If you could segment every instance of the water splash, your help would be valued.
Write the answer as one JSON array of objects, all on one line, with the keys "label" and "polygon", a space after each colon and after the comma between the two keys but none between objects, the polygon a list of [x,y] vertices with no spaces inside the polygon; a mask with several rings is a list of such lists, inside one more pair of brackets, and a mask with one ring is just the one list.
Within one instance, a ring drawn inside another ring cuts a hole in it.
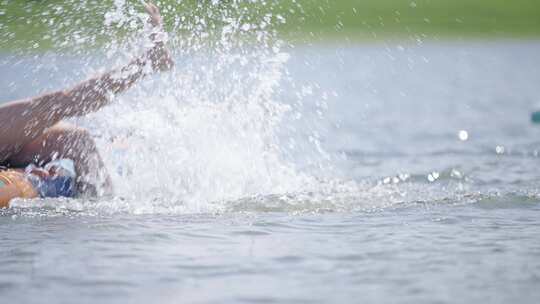
[{"label": "water splash", "polygon": [[[270,26],[284,17],[272,15],[270,8],[263,5],[259,13],[249,15],[241,8],[247,4],[237,0],[226,5],[216,2],[198,4],[192,8],[195,14],[188,18],[185,13],[171,15],[175,8],[166,6],[162,9],[173,18],[169,44],[177,60],[176,70],[148,79],[133,89],[127,96],[117,96],[114,105],[79,122],[90,127],[96,134],[98,144],[113,180],[118,198],[107,203],[113,208],[137,212],[154,212],[158,209],[174,210],[184,212],[204,212],[224,210],[224,204],[219,202],[235,201],[247,197],[308,191],[319,183],[314,177],[300,171],[294,163],[285,160],[284,155],[292,151],[281,142],[281,128],[285,118],[297,109],[276,99],[276,90],[282,85],[288,54],[282,50],[285,43],[277,38],[276,33]],[[149,29],[145,24],[145,17],[137,12],[130,3],[118,0],[114,2],[115,8],[105,15],[105,27],[127,26],[139,32],[133,38],[113,41],[106,45],[106,54],[110,61],[120,64],[138,55],[145,46]],[[313,147],[318,143],[310,136]]]},{"label": "water splash", "polygon": [[[176,70],[147,79],[139,84],[129,94],[114,97],[114,104],[100,112],[74,122],[92,129],[116,189],[116,197],[94,201],[68,200],[16,201],[13,205],[20,208],[45,207],[62,214],[67,210],[86,214],[133,213],[169,213],[267,211],[310,212],[376,210],[419,202],[469,201],[468,191],[461,182],[441,190],[440,184],[449,174],[433,172],[420,176],[394,177],[382,182],[349,182],[327,177],[333,163],[321,144],[321,135],[314,129],[300,131],[289,126],[291,118],[302,120],[306,117],[301,98],[308,97],[316,100],[314,112],[322,118],[326,107],[324,94],[318,95],[311,86],[288,84],[294,81],[286,76],[289,45],[279,39],[272,25],[287,21],[281,16],[273,13],[272,6],[277,4],[260,1],[219,1],[201,2],[185,1],[178,5],[161,5],[168,22],[168,42],[177,61]],[[74,21],[54,24],[53,32],[62,33],[68,39],[60,39],[61,35],[51,35],[50,39],[58,51],[57,58],[61,58],[68,48],[80,58],[95,58],[96,50],[87,47],[107,39],[101,52],[107,67],[122,64],[139,55],[148,45],[149,28],[139,3],[117,0],[112,9],[97,5],[104,17],[100,30],[85,30]],[[278,93],[284,87],[299,91],[287,95],[294,96],[299,100],[281,100]],[[67,2],[78,10],[87,10],[90,4]],[[90,63],[84,70],[86,77],[101,71],[92,69]],[[256,13],[246,13],[245,5],[257,5]],[[311,160],[300,165],[291,154]]]}]

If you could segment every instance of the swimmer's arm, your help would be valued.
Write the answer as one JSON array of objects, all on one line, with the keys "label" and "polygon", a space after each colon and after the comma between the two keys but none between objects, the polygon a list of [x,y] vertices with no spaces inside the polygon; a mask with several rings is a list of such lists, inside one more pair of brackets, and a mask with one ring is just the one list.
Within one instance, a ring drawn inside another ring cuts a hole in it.
[{"label": "swimmer's arm", "polygon": [[84,115],[88,113],[96,111],[108,103],[111,94],[117,94],[125,91],[140,79],[154,71],[160,71],[169,70],[174,64],[167,49],[162,41],[158,39],[158,33],[163,33],[162,18],[158,9],[154,4],[145,4],[145,8],[150,17],[150,22],[157,31],[153,33],[150,37],[155,45],[142,56],[132,61],[122,68],[108,72],[99,76],[85,81],[68,90],[61,93],[65,104],[60,108],[65,113],[59,113],[61,118]]},{"label": "swimmer's arm", "polygon": [[[174,64],[163,42],[156,39],[156,35],[150,36],[154,41],[154,47],[138,58],[121,68],[87,80],[70,89],[45,94],[34,98],[8,103],[0,106],[0,161],[18,150],[23,145],[31,141],[42,134],[48,128],[67,118],[84,115],[97,110],[109,103],[111,94],[121,93],[129,88],[138,80],[147,75],[149,71],[167,70],[171,68]],[[153,26],[161,31],[162,19],[156,6],[148,4],[146,8]]]},{"label": "swimmer's arm", "polygon": [[61,117],[68,117],[84,115],[96,111],[105,105],[109,103],[111,95],[121,93],[125,91],[138,81],[154,71],[167,70],[173,66],[173,62],[170,58],[169,54],[162,42],[159,42],[142,56],[132,61],[127,65],[119,69],[111,71],[94,78],[85,81],[66,91],[62,92],[62,105],[59,113]]}]

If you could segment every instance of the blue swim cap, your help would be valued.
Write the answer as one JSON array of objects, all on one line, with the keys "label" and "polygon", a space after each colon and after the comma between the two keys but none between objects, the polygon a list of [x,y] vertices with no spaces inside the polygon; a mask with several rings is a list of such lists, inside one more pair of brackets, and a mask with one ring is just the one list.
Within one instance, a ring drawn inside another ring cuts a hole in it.
[{"label": "blue swim cap", "polygon": [[[60,197],[74,197],[77,195],[76,178],[74,163],[71,159],[60,159],[51,162],[44,167],[44,170],[50,172],[54,171],[54,175],[43,178],[31,173],[26,176],[34,186],[41,197],[53,198]],[[34,166],[28,166],[27,171],[31,172],[33,167]]]},{"label": "blue swim cap", "polygon": [[57,176],[43,179],[39,186],[38,191],[42,197],[54,198],[59,197],[74,197],[77,195],[76,186],[74,178],[67,176]]}]

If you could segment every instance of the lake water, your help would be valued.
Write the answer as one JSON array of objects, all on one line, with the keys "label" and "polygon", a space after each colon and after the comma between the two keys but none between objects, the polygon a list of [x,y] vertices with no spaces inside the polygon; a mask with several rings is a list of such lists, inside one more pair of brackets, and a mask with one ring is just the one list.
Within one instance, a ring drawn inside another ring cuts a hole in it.
[{"label": "lake water", "polygon": [[[392,303],[538,303],[540,299],[540,127],[530,123],[530,113],[540,109],[540,43],[532,41],[391,43],[300,47],[286,51],[291,57],[279,67],[282,77],[271,92],[272,105],[289,105],[295,110],[284,115],[270,135],[240,133],[232,120],[261,113],[247,102],[240,112],[221,107],[214,99],[202,110],[188,100],[166,125],[183,127],[164,134],[134,127],[142,140],[128,138],[128,145],[138,148],[120,155],[98,139],[118,189],[118,197],[94,201],[70,200],[16,201],[10,209],[0,210],[0,296],[14,303],[144,303]],[[47,55],[21,57],[4,55],[0,59],[0,101],[21,98],[76,81],[91,72],[82,58]],[[128,101],[151,89],[158,92],[171,81],[155,78],[105,111],[106,123],[93,116],[81,123],[101,131],[120,127],[111,123]],[[167,168],[164,180],[153,177],[163,187],[151,188],[122,173],[126,167],[136,173]],[[226,96],[225,83],[212,82],[205,97]],[[167,95],[136,106],[144,109],[170,103]],[[178,75],[184,66],[192,69],[197,60],[179,58]],[[142,161],[155,167],[141,167],[129,155],[140,154]],[[196,158],[176,163],[174,156]],[[144,112],[147,120],[156,115],[163,112]],[[252,96],[232,91],[231,96]],[[173,95],[186,91],[180,85]],[[260,131],[275,126],[268,123]],[[265,148],[258,149],[259,138]]]}]

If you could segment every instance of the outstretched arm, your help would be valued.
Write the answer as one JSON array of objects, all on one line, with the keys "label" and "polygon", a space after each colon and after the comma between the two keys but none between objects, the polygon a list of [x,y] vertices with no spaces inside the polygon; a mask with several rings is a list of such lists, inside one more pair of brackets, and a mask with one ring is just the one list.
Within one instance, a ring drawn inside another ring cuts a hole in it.
[{"label": "outstretched arm", "polygon": [[[25,100],[13,102],[0,106],[0,162],[17,152],[23,146],[43,134],[46,129],[66,118],[84,115],[97,110],[109,103],[111,94],[119,93],[128,89],[138,80],[147,75],[147,70],[159,71],[169,69],[173,66],[173,62],[163,42],[157,39],[158,35],[154,33],[151,37],[154,43],[154,47],[138,58],[121,68],[87,80],[70,89],[46,94],[41,96]],[[158,8],[152,4],[146,4],[146,10],[150,16],[150,21],[157,31],[162,31],[162,20]]]},{"label": "outstretched arm", "polygon": [[108,72],[104,74],[81,83],[68,91],[64,92],[63,99],[67,101],[68,105],[64,108],[66,116],[80,116],[97,110],[108,103],[110,93],[115,94],[120,93],[128,89],[138,80],[147,75],[148,65],[150,65],[152,71],[157,71],[168,70],[173,66],[173,62],[165,46],[163,41],[159,40],[158,34],[163,32],[162,18],[157,7],[152,4],[146,4],[145,8],[150,17],[150,22],[156,31],[150,37],[154,44],[153,48],[149,50],[142,56],[132,61],[122,68]]}]

